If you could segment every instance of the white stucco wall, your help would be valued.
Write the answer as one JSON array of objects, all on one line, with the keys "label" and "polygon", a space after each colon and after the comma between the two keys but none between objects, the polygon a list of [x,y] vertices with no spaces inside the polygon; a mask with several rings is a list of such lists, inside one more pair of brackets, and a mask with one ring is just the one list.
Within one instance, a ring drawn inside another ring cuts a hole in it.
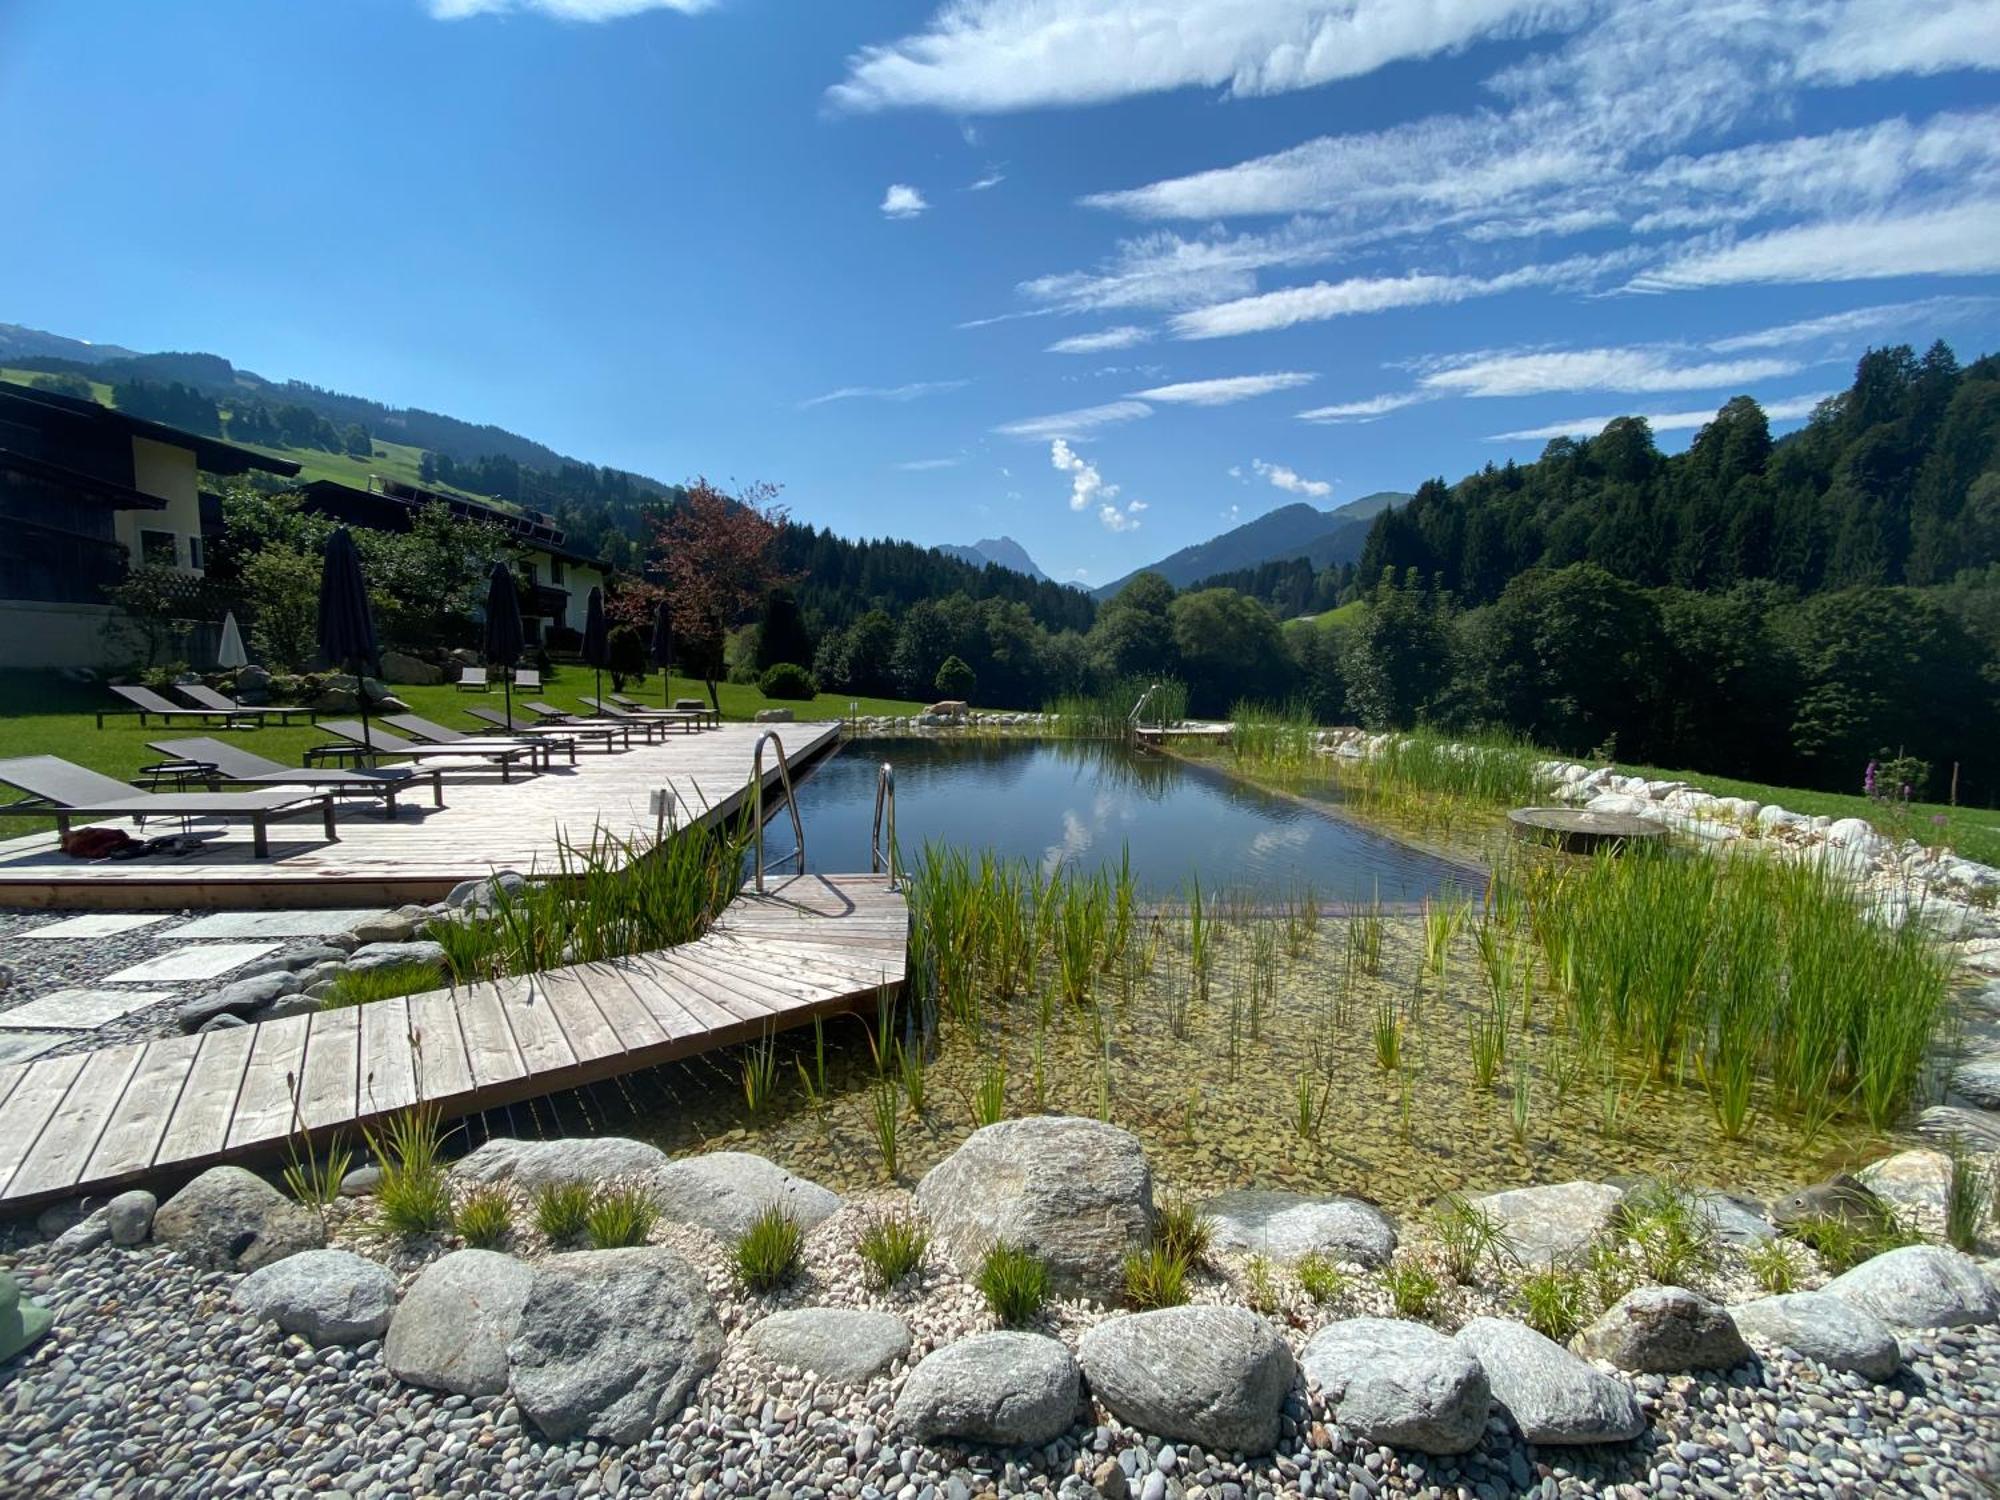
[{"label": "white stucco wall", "polygon": [[175,534],[175,567],[199,576],[203,570],[192,565],[190,541],[201,536],[198,468],[193,450],[136,437],[132,439],[134,467],[134,489],[167,500],[165,509],[157,511],[117,511],[114,518],[114,533],[135,565],[143,561],[140,539],[141,531],[165,531]]},{"label": "white stucco wall", "polygon": [[597,570],[572,563],[566,563],[564,587],[568,590],[567,617],[563,623],[580,633],[585,627],[589,594],[592,588],[602,587],[605,581],[603,574]]}]

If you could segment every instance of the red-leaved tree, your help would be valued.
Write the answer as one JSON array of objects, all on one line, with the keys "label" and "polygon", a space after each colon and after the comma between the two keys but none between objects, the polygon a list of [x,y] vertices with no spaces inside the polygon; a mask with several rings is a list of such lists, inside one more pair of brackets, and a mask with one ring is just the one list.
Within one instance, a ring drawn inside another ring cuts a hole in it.
[{"label": "red-leaved tree", "polygon": [[770,591],[794,581],[778,562],[776,544],[787,514],[777,501],[779,486],[757,481],[733,497],[698,477],[656,526],[655,541],[665,574],[676,635],[676,656],[706,683],[712,705],[719,710],[718,682],[723,675],[726,633],[759,606]]}]

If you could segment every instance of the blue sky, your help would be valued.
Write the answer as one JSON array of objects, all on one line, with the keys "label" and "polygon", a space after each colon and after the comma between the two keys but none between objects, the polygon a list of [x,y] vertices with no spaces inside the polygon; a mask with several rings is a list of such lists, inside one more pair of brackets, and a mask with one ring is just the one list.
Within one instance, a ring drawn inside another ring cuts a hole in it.
[{"label": "blue sky", "polygon": [[0,0],[0,95],[13,135],[1,158],[0,319],[135,347],[212,349],[258,371],[512,427],[578,456],[660,476],[779,481],[796,515],[844,532],[942,542],[1011,533],[1055,575],[1097,582],[1285,502],[1322,505],[1538,452],[1551,433],[1638,411],[1676,448],[1723,399],[1748,391],[1793,426],[1869,344],[1947,336],[1964,358],[2000,343],[2000,0],[791,0]]}]

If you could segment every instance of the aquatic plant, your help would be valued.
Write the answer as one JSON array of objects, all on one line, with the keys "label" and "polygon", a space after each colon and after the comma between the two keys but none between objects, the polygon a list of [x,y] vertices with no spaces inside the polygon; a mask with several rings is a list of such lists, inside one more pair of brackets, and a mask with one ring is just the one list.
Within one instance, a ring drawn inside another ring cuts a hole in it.
[{"label": "aquatic plant", "polygon": [[877,1214],[870,1220],[857,1241],[857,1250],[867,1267],[869,1283],[878,1291],[886,1291],[920,1266],[929,1245],[929,1231],[916,1217],[900,1212]]},{"label": "aquatic plant", "polygon": [[1509,1121],[1512,1136],[1517,1147],[1523,1149],[1527,1146],[1532,1110],[1532,1096],[1529,1070],[1526,1061],[1522,1060],[1517,1065],[1510,1098]]},{"label": "aquatic plant", "polygon": [[1293,1122],[1295,1130],[1301,1138],[1309,1141],[1318,1139],[1331,1097],[1332,1083],[1330,1079],[1322,1080],[1311,1068],[1299,1072],[1295,1087]]},{"label": "aquatic plant", "polygon": [[1363,907],[1358,907],[1349,913],[1347,921],[1347,950],[1350,961],[1361,972],[1373,976],[1380,974],[1383,937],[1383,920],[1378,899]]},{"label": "aquatic plant", "polygon": [[893,1182],[899,1174],[899,1095],[894,1083],[884,1082],[873,1087],[871,1098],[871,1122],[885,1177]]},{"label": "aquatic plant", "polygon": [[1188,886],[1187,905],[1189,970],[1194,998],[1204,1005],[1208,1001],[1215,957],[1213,924],[1205,915],[1202,890],[1198,875],[1192,875]]},{"label": "aquatic plant", "polygon": [[1633,1246],[1649,1279],[1662,1284],[1687,1286],[1720,1266],[1720,1237],[1713,1215],[1693,1190],[1675,1179],[1663,1179],[1629,1190],[1612,1214],[1612,1229]]},{"label": "aquatic plant", "polygon": [[1402,1056],[1402,1034],[1403,1020],[1401,1012],[1393,997],[1382,997],[1377,1003],[1371,1032],[1377,1066],[1387,1073],[1400,1069]]},{"label": "aquatic plant", "polygon": [[777,1065],[773,1038],[767,1033],[761,1041],[744,1048],[740,1066],[743,1093],[747,1110],[753,1118],[762,1115],[774,1100],[776,1089]]},{"label": "aquatic plant", "polygon": [[809,1104],[816,1108],[823,1107],[828,1096],[828,1078],[823,1019],[816,1014],[813,1019],[814,1041],[814,1067],[809,1071],[802,1057],[793,1059],[804,1092]]},{"label": "aquatic plant", "polygon": [[1049,1273],[1046,1263],[1028,1249],[998,1241],[985,1252],[974,1279],[975,1285],[1002,1326],[1019,1327],[1032,1320],[1046,1302],[1049,1290]]},{"label": "aquatic plant", "polygon": [[327,992],[320,997],[319,1004],[322,1009],[332,1010],[373,1003],[383,1000],[442,988],[439,967],[432,963],[411,963],[366,970],[347,970],[336,976]]},{"label": "aquatic plant", "polygon": [[510,1230],[512,1219],[511,1202],[504,1190],[493,1184],[474,1188],[457,1206],[453,1214],[453,1229],[468,1246],[475,1248],[492,1248],[502,1242]]},{"label": "aquatic plant", "polygon": [[575,1180],[544,1183],[534,1194],[534,1212],[537,1229],[551,1245],[561,1245],[579,1238],[585,1231],[595,1194],[589,1184]]},{"label": "aquatic plant", "polygon": [[1320,918],[1319,899],[1311,883],[1307,881],[1285,897],[1283,911],[1285,949],[1289,957],[1297,960],[1310,952],[1316,942]]},{"label": "aquatic plant", "polygon": [[1993,1200],[1995,1183],[1993,1171],[1970,1151],[1962,1136],[1955,1134],[1945,1143],[1951,1171],[1945,1201],[1945,1231],[1947,1242],[1959,1251],[1970,1252],[1975,1249],[1979,1229]]},{"label": "aquatic plant", "polygon": [[780,1206],[773,1205],[759,1214],[735,1242],[732,1258],[737,1278],[746,1291],[754,1294],[768,1292],[792,1280],[800,1268],[805,1234],[803,1227]]},{"label": "aquatic plant", "polygon": [[905,1099],[913,1117],[920,1119],[923,1115],[926,1097],[926,1073],[922,1043],[911,1046],[898,1046],[899,1070]]},{"label": "aquatic plant", "polygon": [[1503,1225],[1494,1215],[1457,1192],[1449,1192],[1438,1201],[1431,1212],[1431,1223],[1442,1252],[1448,1273],[1459,1285],[1472,1285],[1482,1262],[1497,1271],[1512,1253]]},{"label": "aquatic plant", "polygon": [[1297,701],[1279,706],[1240,700],[1229,711],[1231,730],[1227,749],[1239,766],[1270,772],[1288,772],[1316,763],[1318,756],[1318,729],[1310,707]]},{"label": "aquatic plant", "polygon": [[996,1123],[1006,1115],[1005,1080],[1005,1063],[1003,1057],[995,1056],[984,1061],[979,1082],[971,1097],[971,1114],[975,1128]]},{"label": "aquatic plant", "polygon": [[1348,1289],[1351,1283],[1349,1274],[1323,1253],[1314,1250],[1301,1258],[1293,1270],[1302,1290],[1316,1302],[1323,1304],[1338,1300]]},{"label": "aquatic plant", "polygon": [[[1051,731],[1060,738],[1117,739],[1125,737],[1132,723],[1152,727],[1168,727],[1185,720],[1188,700],[1187,686],[1177,680],[1129,677],[1107,684],[1096,693],[1063,695],[1045,703],[1043,712],[1052,717]],[[1143,700],[1136,722],[1131,716]]]},{"label": "aquatic plant", "polygon": [[607,1186],[597,1193],[585,1217],[585,1231],[594,1249],[605,1249],[635,1246],[645,1243],[659,1217],[659,1208],[648,1191],[636,1185]]}]

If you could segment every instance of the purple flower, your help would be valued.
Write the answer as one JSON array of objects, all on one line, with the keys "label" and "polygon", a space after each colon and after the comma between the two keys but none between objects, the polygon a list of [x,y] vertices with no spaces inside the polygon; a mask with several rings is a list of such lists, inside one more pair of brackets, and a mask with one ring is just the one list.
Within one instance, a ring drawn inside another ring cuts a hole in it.
[{"label": "purple flower", "polygon": [[1872,797],[1876,794],[1878,767],[1876,762],[1871,760],[1867,765],[1864,775],[1864,795]]}]

